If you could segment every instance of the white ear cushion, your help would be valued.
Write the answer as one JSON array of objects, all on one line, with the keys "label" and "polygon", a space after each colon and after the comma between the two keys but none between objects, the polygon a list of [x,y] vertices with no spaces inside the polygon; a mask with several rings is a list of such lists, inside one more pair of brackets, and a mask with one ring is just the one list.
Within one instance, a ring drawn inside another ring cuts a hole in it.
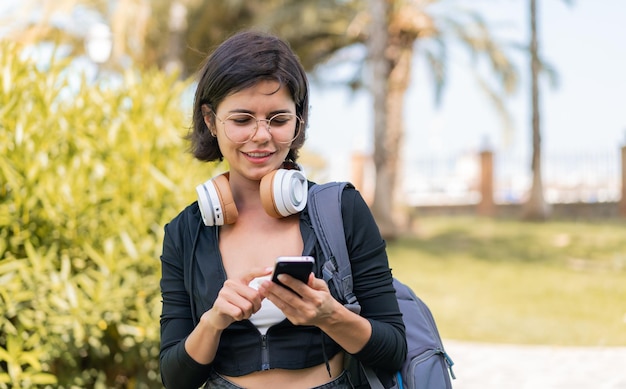
[{"label": "white ear cushion", "polygon": [[306,205],[307,199],[307,180],[303,173],[297,170],[289,170],[279,169],[274,177],[272,188],[276,208],[281,215],[285,217],[302,211]]},{"label": "white ear cushion", "polygon": [[212,225],[220,226],[224,224],[224,219],[220,201],[212,179],[196,187],[196,191],[198,195],[198,202],[204,224],[207,226],[214,226]]},{"label": "white ear cushion", "polygon": [[196,186],[196,190],[198,199],[198,204],[201,214],[203,222],[206,226],[213,226],[213,219],[209,197],[207,190],[204,183]]},{"label": "white ear cushion", "polygon": [[205,185],[208,194],[211,202],[211,208],[215,225],[220,226],[224,225],[224,216],[221,202],[219,196],[212,180]]}]

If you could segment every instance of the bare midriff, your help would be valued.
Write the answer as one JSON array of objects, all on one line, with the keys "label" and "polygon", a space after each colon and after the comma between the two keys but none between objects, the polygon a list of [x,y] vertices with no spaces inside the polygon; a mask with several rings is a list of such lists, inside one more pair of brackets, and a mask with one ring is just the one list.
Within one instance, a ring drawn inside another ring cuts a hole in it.
[{"label": "bare midriff", "polygon": [[344,354],[340,352],[329,360],[330,369],[332,377],[330,377],[325,363],[311,367],[297,370],[273,369],[255,372],[247,375],[237,377],[225,376],[223,377],[239,386],[246,388],[311,388],[325,384],[335,379],[342,373],[343,369]]}]

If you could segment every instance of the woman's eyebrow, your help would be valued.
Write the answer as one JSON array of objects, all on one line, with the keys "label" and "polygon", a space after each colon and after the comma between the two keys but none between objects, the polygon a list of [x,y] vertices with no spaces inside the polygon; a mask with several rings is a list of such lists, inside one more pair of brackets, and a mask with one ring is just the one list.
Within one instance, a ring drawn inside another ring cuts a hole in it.
[{"label": "woman's eyebrow", "polygon": [[[287,108],[283,109],[278,109],[268,112],[266,117],[268,118],[278,114],[285,113],[289,113],[294,114],[294,113],[291,109]],[[256,116],[255,112],[251,110],[240,108],[236,108],[231,110],[230,109],[227,113],[227,114],[240,113],[244,113]]]}]

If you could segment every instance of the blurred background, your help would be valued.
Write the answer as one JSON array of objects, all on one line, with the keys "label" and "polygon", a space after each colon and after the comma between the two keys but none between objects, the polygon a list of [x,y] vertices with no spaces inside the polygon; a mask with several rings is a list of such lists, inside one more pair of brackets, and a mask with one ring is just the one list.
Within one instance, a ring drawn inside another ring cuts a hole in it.
[{"label": "blurred background", "polygon": [[624,176],[626,161],[626,72],[626,26],[618,19],[626,15],[626,3],[617,1],[461,0],[210,1],[204,0],[1,0],[0,11],[0,314],[0,387],[161,387],[158,373],[159,261],[163,226],[195,198],[195,186],[228,166],[198,163],[189,156],[183,138],[189,128],[196,70],[210,51],[233,32],[251,27],[272,32],[288,40],[310,75],[311,93],[308,138],[300,160],[311,180],[351,180],[366,198],[388,243],[393,269],[431,304],[445,338],[485,342],[611,346],[626,344],[626,271]]}]

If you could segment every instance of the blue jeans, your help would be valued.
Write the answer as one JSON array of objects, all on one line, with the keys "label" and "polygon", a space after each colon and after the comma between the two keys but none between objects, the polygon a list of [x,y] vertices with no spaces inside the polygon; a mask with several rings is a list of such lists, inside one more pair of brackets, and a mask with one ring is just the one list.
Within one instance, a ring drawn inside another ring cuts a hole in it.
[{"label": "blue jeans", "polygon": [[[212,371],[211,374],[204,387],[214,389],[245,389],[233,383],[225,378],[214,371]],[[322,385],[315,387],[311,389],[349,389],[354,388],[350,381],[347,372],[343,371],[339,376],[332,381]]]}]

